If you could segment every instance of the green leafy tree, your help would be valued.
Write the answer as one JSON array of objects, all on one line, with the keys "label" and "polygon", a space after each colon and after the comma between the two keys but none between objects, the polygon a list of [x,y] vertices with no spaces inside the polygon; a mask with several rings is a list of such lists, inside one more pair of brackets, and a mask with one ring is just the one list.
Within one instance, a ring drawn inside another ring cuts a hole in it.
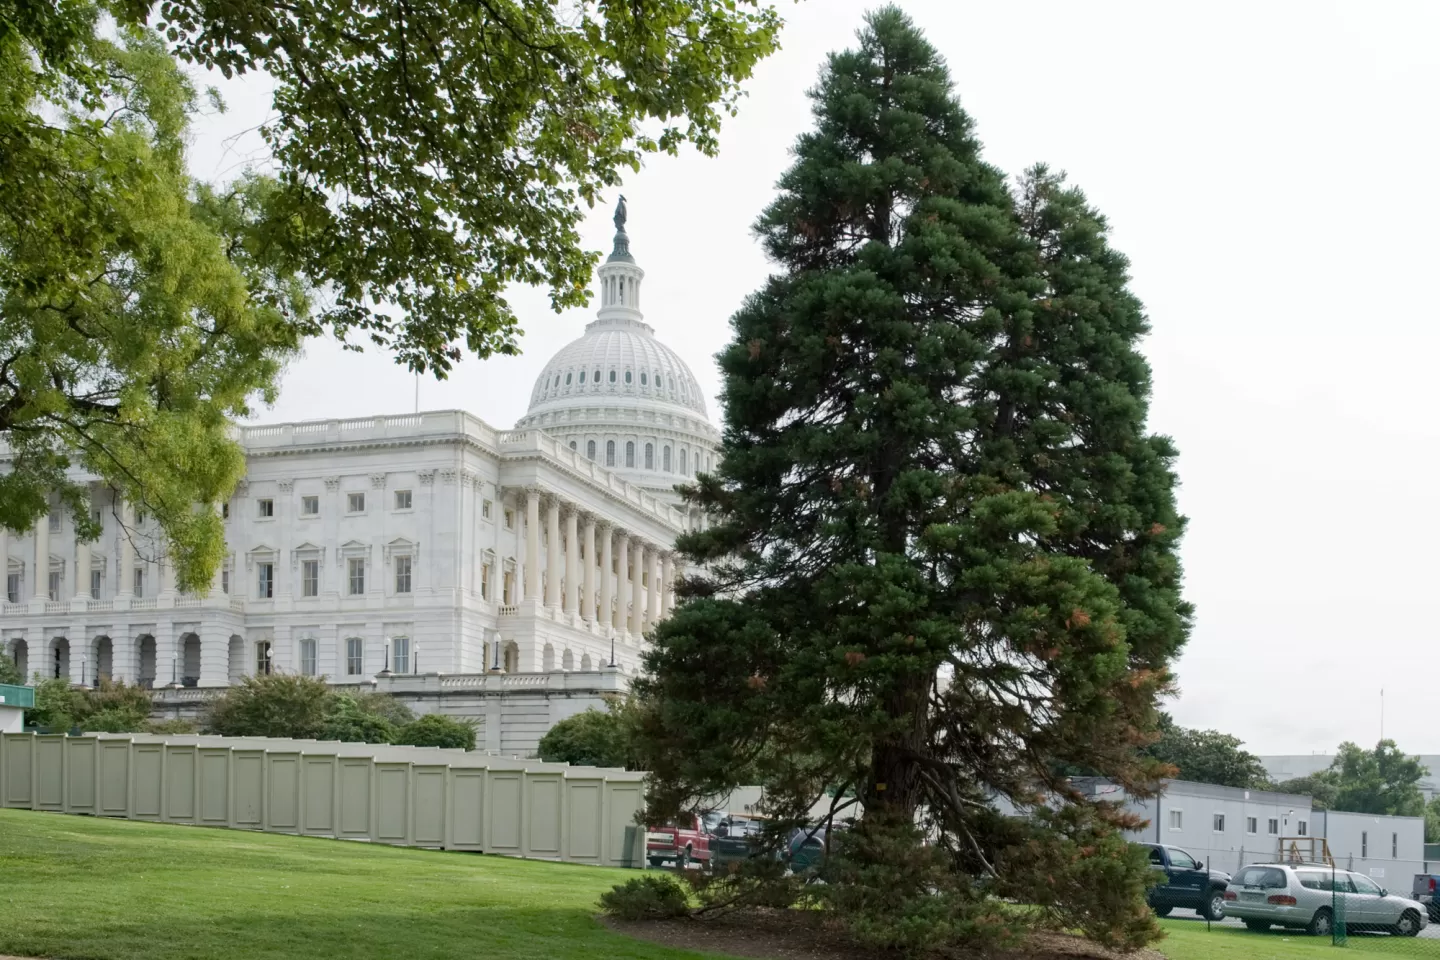
[{"label": "green leafy tree", "polygon": [[1424,813],[1425,821],[1425,843],[1440,843],[1440,796],[1433,798],[1426,804]]},{"label": "green leafy tree", "polygon": [[[1001,173],[987,165],[942,60],[903,13],[890,6],[870,16],[857,48],[831,56],[813,93],[816,128],[803,136],[757,231],[779,271],[732,318],[733,340],[719,355],[726,412],[720,466],[687,493],[715,522],[679,541],[696,568],[675,615],[657,628],[638,689],[643,703],[639,757],[651,774],[648,816],[654,823],[736,786],[736,770],[756,770],[778,825],[797,824],[826,792],[854,793],[864,807],[851,850],[881,858],[820,891],[834,907],[848,901],[847,886],[894,874],[916,855],[916,818],[933,833],[957,882],[913,891],[975,901],[934,905],[961,937],[979,919],[978,880],[1014,863],[1013,887],[1047,882],[993,831],[992,795],[1031,809],[1045,796],[1088,815],[1044,821],[1060,837],[1116,836],[1124,820],[1116,808],[1086,801],[1056,772],[1064,763],[1091,768],[1143,794],[1164,767],[1140,751],[1157,723],[1155,704],[1188,631],[1190,609],[1180,596],[1172,443],[1145,431],[1150,372],[1137,346],[1148,324],[1128,285],[1128,262],[1106,243],[1107,224],[1081,194],[1043,166],[1029,170],[1012,193]],[[1158,935],[1140,900],[1144,866],[1122,859],[1127,896],[1103,901],[1072,891],[1051,903],[1063,921],[1110,942],[1134,946]]]},{"label": "green leafy tree", "polygon": [[210,703],[204,725],[206,732],[224,736],[250,736],[309,739],[318,739],[324,729],[333,695],[323,678],[276,673],[267,675],[245,677],[239,685],[232,686]]},{"label": "green leafy tree", "polygon": [[79,691],[73,689],[67,680],[59,678],[44,679],[37,673],[32,679],[31,685],[35,688],[34,707],[26,711],[25,719],[27,724],[43,731],[54,733],[66,733],[75,728],[81,716],[86,712],[83,696]]},{"label": "green leafy tree", "polygon": [[1336,809],[1335,804],[1337,792],[1336,778],[1331,771],[1327,770],[1310,775],[1279,782],[1272,785],[1271,789],[1281,792],[1311,797],[1313,808],[1319,810]]},{"label": "green leafy tree", "polygon": [[1416,757],[1406,756],[1392,740],[1382,740],[1370,751],[1350,742],[1341,743],[1329,771],[1335,785],[1334,810],[1384,815],[1419,816],[1424,815],[1425,801],[1418,784],[1429,772]]},{"label": "green leafy tree", "polygon": [[1243,742],[1234,736],[1211,730],[1198,730],[1180,727],[1165,713],[1160,718],[1160,738],[1146,749],[1149,755],[1176,768],[1176,777],[1183,780],[1234,787],[1259,789],[1268,785],[1269,780],[1263,764],[1257,756],[1243,749]]},{"label": "green leafy tree", "polygon": [[411,709],[393,695],[377,692],[346,694],[345,696],[353,700],[362,711],[380,718],[397,728],[415,720],[415,714]]},{"label": "green leafy tree", "polygon": [[0,650],[0,684],[24,685],[24,678],[15,662],[4,652]]},{"label": "green leafy tree", "polygon": [[396,732],[393,742],[397,744],[474,750],[476,742],[476,729],[473,722],[435,714],[428,714],[400,727]]},{"label": "green leafy tree", "polygon": [[558,722],[540,740],[537,747],[537,756],[544,761],[603,767],[627,767],[633,769],[633,733],[621,713],[611,710],[598,710],[592,708]]},{"label": "green leafy tree", "polygon": [[[585,208],[651,151],[675,152],[685,141],[713,154],[721,115],[735,108],[741,82],[775,46],[779,18],[754,0],[632,0],[558,6],[545,0],[355,4],[305,0],[279,7],[265,0],[0,2],[0,426],[14,449],[13,469],[0,477],[0,525],[26,531],[59,499],[84,539],[100,532],[71,467],[85,467],[158,520],[164,536],[141,550],[171,555],[184,590],[206,589],[223,552],[223,526],[212,504],[227,498],[243,469],[242,452],[226,435],[228,423],[274,395],[278,371],[304,339],[329,330],[352,346],[378,345],[415,370],[445,375],[466,349],[479,356],[516,352],[516,320],[503,294],[510,283],[547,284],[556,310],[585,303],[596,253],[581,250],[577,228]],[[273,156],[274,177],[248,175],[223,190],[195,184],[185,175],[185,145],[197,98],[175,55],[228,75],[264,69],[277,81],[272,118],[262,130]]]}]

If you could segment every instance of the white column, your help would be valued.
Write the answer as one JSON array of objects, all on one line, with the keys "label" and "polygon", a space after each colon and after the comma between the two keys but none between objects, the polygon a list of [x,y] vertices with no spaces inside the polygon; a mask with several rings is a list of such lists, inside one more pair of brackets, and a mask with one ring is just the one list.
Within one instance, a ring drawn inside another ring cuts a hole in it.
[{"label": "white column", "polygon": [[78,599],[91,599],[91,543],[80,540],[77,536],[75,544],[73,579],[74,583],[73,596]]},{"label": "white column", "polygon": [[673,602],[674,562],[671,554],[666,554],[663,561],[661,592],[661,618],[668,618],[673,608]]},{"label": "white column", "polygon": [[595,571],[597,567],[595,549],[596,545],[595,534],[595,522],[593,517],[587,516],[584,523],[583,558],[584,566],[582,596],[579,608],[584,619],[593,620],[595,616]]},{"label": "white column", "polygon": [[[9,553],[9,531],[4,526],[0,526],[0,603],[7,602],[9,598],[7,593],[8,587],[9,565],[10,558]],[[17,595],[16,600],[23,599]]]},{"label": "white column", "polygon": [[578,532],[578,518],[575,508],[567,509],[565,532],[565,576],[564,609],[572,615],[576,613],[579,607],[579,581],[578,558],[579,547]]},{"label": "white column", "polygon": [[558,499],[552,496],[548,500],[546,521],[547,533],[545,594],[545,604],[551,607],[558,606],[560,599],[560,587],[561,575],[559,505]]},{"label": "white column", "polygon": [[540,571],[539,524],[539,496],[537,491],[527,491],[525,495],[526,499],[526,555],[523,570],[523,597],[528,600],[539,598]]},{"label": "white column", "polygon": [[660,612],[661,598],[664,588],[661,576],[661,563],[658,549],[651,549],[649,553],[649,575],[648,579],[649,585],[647,593],[649,623],[652,629],[660,620]]},{"label": "white column", "polygon": [[117,625],[116,631],[110,634],[112,645],[112,665],[111,674],[113,680],[123,680],[129,684],[134,684],[138,679],[137,641],[130,627]]},{"label": "white column", "polygon": [[613,591],[612,568],[614,560],[614,530],[608,523],[599,530],[602,544],[600,556],[600,596],[598,610],[598,620],[601,626],[610,627],[612,620],[611,611],[613,600]]},{"label": "white column", "polygon": [[629,626],[630,633],[638,638],[643,632],[644,600],[644,585],[643,578],[645,546],[637,539],[633,549],[632,562],[632,593]]},{"label": "white column", "polygon": [[121,527],[118,533],[120,545],[119,556],[119,566],[115,573],[115,596],[133,597],[133,571],[135,564],[135,550],[131,534],[134,524],[134,507],[127,499],[121,503]]},{"label": "white column", "polygon": [[49,517],[48,512],[39,517],[34,530],[34,588],[33,597],[40,600],[48,599],[49,564]]},{"label": "white column", "polygon": [[616,630],[623,632],[628,629],[628,620],[627,607],[630,592],[628,587],[629,569],[629,536],[622,531],[617,533],[617,600],[614,626]]}]

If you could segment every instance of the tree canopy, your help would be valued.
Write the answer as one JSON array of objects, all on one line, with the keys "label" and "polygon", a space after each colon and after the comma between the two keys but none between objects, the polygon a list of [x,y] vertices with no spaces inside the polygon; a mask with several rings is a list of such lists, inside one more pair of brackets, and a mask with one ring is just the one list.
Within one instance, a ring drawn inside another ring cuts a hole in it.
[{"label": "tree canopy", "polygon": [[1198,730],[1180,727],[1166,714],[1161,714],[1159,727],[1161,734],[1158,740],[1147,748],[1147,752],[1156,759],[1176,768],[1175,777],[1183,780],[1234,787],[1259,789],[1268,786],[1269,778],[1263,764],[1257,756],[1243,749],[1243,742],[1234,736],[1213,730]]},{"label": "tree canopy", "polygon": [[[0,432],[8,433],[16,468],[0,480],[0,525],[28,530],[57,493],[82,538],[99,533],[83,490],[66,479],[71,465],[84,466],[158,520],[183,589],[204,589],[220,559],[222,528],[212,504],[227,497],[244,466],[227,424],[273,396],[278,371],[306,338],[329,330],[352,346],[377,345],[411,368],[444,376],[466,349],[477,356],[517,352],[517,322],[503,294],[508,283],[546,284],[556,310],[585,303],[596,252],[581,249],[577,227],[586,207],[650,152],[673,152],[686,142],[713,154],[721,116],[737,107],[739,85],[776,43],[779,17],[761,0],[611,0],[573,7],[532,0],[349,3],[251,0],[64,0],[54,3],[0,0]],[[189,180],[183,151],[197,97],[175,57],[231,75],[262,69],[277,81],[273,116],[262,129],[272,155],[269,172],[214,187]]]},{"label": "tree canopy", "polygon": [[[925,914],[940,937],[980,935],[976,885],[1046,906],[1103,939],[1136,945],[1156,932],[1142,905],[1146,866],[1126,851],[1117,809],[1080,798],[1057,769],[1081,764],[1144,794],[1164,767],[1142,751],[1157,723],[1155,703],[1188,632],[1190,608],[1181,598],[1172,442],[1145,430],[1150,371],[1137,345],[1149,327],[1102,215],[1058,173],[1037,165],[1013,184],[982,159],[971,121],[954,98],[946,64],[904,14],[891,6],[870,15],[854,49],[831,55],[813,92],[815,128],[799,137],[775,199],[755,227],[777,271],[732,317],[733,339],[720,353],[725,417],[720,466],[686,494],[713,522],[679,541],[694,567],[674,616],[657,627],[641,681],[643,766],[652,772],[648,813],[655,821],[733,788],[738,770],[757,770],[776,824],[798,824],[819,797],[835,796],[836,812],[863,804],[860,825],[842,835],[822,898],[873,945],[922,949],[905,918]],[[994,814],[995,795],[1036,814],[1024,826]],[[917,820],[939,844],[924,846]]]},{"label": "tree canopy", "polygon": [[598,710],[591,708],[556,723],[541,739],[537,746],[537,756],[544,761],[603,767],[627,767],[633,764],[632,730],[619,710]]},{"label": "tree canopy", "polygon": [[1311,796],[1316,808],[1381,815],[1424,816],[1427,810],[1424,795],[1418,784],[1430,773],[1417,757],[1405,755],[1393,740],[1382,740],[1372,749],[1365,749],[1350,741],[1342,743],[1328,768],[1311,775],[1278,783],[1273,789]]}]

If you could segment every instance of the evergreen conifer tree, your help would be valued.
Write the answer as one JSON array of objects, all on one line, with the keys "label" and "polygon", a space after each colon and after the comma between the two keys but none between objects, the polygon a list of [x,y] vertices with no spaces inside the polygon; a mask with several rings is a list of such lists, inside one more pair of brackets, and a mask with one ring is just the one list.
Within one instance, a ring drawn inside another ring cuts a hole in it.
[{"label": "evergreen conifer tree", "polygon": [[[714,521],[680,543],[696,567],[674,616],[657,628],[640,688],[642,766],[651,771],[650,814],[659,819],[757,778],[780,825],[801,822],[817,799],[862,815],[834,868],[826,894],[873,943],[912,947],[981,930],[974,914],[930,902],[945,894],[976,902],[977,881],[1068,911],[1075,922],[1111,941],[1142,942],[1154,932],[1143,906],[1144,865],[1125,852],[1119,810],[1084,799],[1058,771],[1083,766],[1145,793],[1159,766],[1139,749],[1154,736],[1155,702],[1190,625],[1175,550],[1183,525],[1174,505],[1171,442],[1145,432],[1150,369],[1136,347],[1147,327],[1141,304],[1127,290],[1127,260],[1107,245],[1105,220],[1062,177],[1035,166],[1011,190],[1002,174],[983,161],[972,123],[953,96],[946,64],[904,14],[890,6],[869,16],[856,49],[832,55],[813,94],[816,129],[799,137],[793,163],[755,229],[779,270],[733,317],[734,340],[720,354],[725,416],[721,464],[687,493]],[[994,796],[1035,813],[1027,822],[997,815]],[[919,825],[940,843],[923,853]],[[893,924],[872,915],[888,903]]]}]

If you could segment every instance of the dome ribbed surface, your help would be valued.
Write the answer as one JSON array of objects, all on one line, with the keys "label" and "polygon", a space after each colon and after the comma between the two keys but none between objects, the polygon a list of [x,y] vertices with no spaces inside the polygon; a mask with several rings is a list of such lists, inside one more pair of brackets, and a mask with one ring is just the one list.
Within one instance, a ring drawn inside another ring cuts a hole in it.
[{"label": "dome ribbed surface", "polygon": [[561,410],[572,401],[588,405],[598,400],[611,398],[654,403],[657,409],[679,407],[708,420],[705,401],[697,381],[685,363],[675,352],[657,340],[648,324],[632,319],[616,318],[596,320],[588,325],[583,336],[562,348],[547,364],[535,385],[526,419],[539,412]]}]

